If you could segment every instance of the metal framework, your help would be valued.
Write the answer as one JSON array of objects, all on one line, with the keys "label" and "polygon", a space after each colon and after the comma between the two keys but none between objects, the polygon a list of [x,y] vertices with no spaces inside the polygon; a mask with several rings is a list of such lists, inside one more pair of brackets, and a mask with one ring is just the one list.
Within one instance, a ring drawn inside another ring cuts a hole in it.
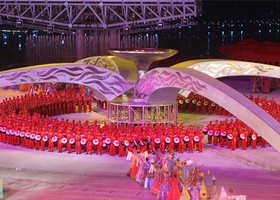
[{"label": "metal framework", "polygon": [[201,0],[124,0],[120,1],[110,0],[67,0],[63,1],[59,0],[24,0],[4,1],[6,0],[0,2],[0,15],[2,23],[21,27],[46,30],[50,32],[83,29],[87,30],[122,29],[125,31],[139,29],[148,29],[153,27],[159,29],[172,28],[172,26],[179,26],[194,25],[196,16],[201,14]]},{"label": "metal framework", "polygon": [[177,120],[178,106],[177,102],[163,103],[147,105],[149,104],[136,104],[128,103],[108,102],[107,116],[108,122],[111,122],[119,124],[138,124],[142,125],[146,124],[165,123],[169,123],[174,124]]}]

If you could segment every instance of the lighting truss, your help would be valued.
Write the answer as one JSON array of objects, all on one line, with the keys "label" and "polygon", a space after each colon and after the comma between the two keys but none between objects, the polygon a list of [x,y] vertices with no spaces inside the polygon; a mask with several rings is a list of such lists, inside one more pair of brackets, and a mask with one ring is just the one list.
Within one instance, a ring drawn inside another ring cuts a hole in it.
[{"label": "lighting truss", "polygon": [[140,0],[136,1],[128,0],[117,1],[111,0],[67,0],[63,1],[59,0],[23,0],[5,1],[6,0],[0,2],[0,16],[5,24],[15,24],[16,19],[22,19],[24,27],[42,27],[42,29],[46,30],[48,25],[51,24],[56,27],[54,31],[69,30],[74,30],[78,29],[91,30],[118,29],[123,30],[123,27],[128,27],[157,26],[159,21],[169,21],[184,18],[193,18],[201,14],[201,0]]}]

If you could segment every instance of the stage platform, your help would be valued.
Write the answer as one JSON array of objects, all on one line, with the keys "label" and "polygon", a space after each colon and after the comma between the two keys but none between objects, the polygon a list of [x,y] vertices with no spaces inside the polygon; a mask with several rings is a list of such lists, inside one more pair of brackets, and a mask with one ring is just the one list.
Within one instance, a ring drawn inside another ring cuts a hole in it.
[{"label": "stage platform", "polygon": [[[4,199],[11,200],[81,200],[85,199],[100,200],[151,200],[156,199],[156,196],[126,175],[131,163],[123,157],[104,155],[68,154],[65,152],[61,153],[32,150],[6,144],[0,143],[0,168],[1,172],[0,177],[3,181]],[[252,200],[275,200],[280,199],[280,153],[270,146],[262,148],[242,150],[239,148],[234,151],[224,148],[216,147],[205,144],[203,154],[196,151],[193,153],[175,154],[182,159],[189,158],[199,165],[203,165],[202,171],[210,171],[210,175],[206,177],[209,181],[214,174],[219,183],[218,187],[219,191],[223,186],[227,192],[232,187],[234,195],[247,195],[247,199]],[[189,114],[184,114],[180,113],[178,120],[186,125],[191,124],[198,126],[202,126],[206,124],[211,120],[223,120],[225,116]],[[64,115],[58,117],[61,118],[78,119],[82,121],[88,120],[91,121],[97,120],[102,123],[106,120],[104,113],[96,108],[95,112],[87,113]],[[228,80],[228,84],[238,89],[245,94],[250,94],[250,84],[244,80],[238,81]],[[0,99],[18,95],[18,91],[0,89]],[[260,94],[260,96],[266,96],[270,99],[273,95],[276,101],[280,103],[280,90],[278,89],[269,94]]]}]

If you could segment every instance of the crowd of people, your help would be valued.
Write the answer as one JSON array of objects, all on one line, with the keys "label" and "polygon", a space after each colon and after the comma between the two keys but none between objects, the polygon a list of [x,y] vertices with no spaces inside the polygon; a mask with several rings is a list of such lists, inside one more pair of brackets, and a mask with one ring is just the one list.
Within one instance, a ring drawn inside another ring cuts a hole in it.
[{"label": "crowd of people", "polygon": [[237,148],[242,148],[240,149],[245,150],[249,147],[250,147],[255,150],[257,146],[262,146],[260,147],[265,148],[267,143],[266,140],[245,124],[241,121],[237,119],[229,119],[231,120],[226,119],[227,120],[216,120],[214,124],[212,121],[205,127],[203,129],[204,132],[207,133],[207,142],[208,144],[212,144],[215,146],[226,147],[229,149],[234,150]]},{"label": "crowd of people", "polygon": [[[189,159],[182,160],[173,153],[169,153],[167,149],[163,151],[155,150],[150,155],[146,152],[141,152],[136,150],[128,154],[127,160],[131,160],[131,165],[127,175],[129,176],[145,188],[150,190],[154,194],[158,200],[209,200],[207,199],[216,200],[218,199],[225,200],[238,199],[233,194],[233,191],[230,187],[227,193],[223,187],[221,188],[221,192],[218,192],[218,188],[221,182],[208,170],[205,173],[202,169],[203,165],[198,166],[193,160]],[[239,199],[247,199],[243,194],[243,198],[238,194]]]},{"label": "crowd of people", "polygon": [[4,99],[0,104],[0,142],[21,146],[32,149],[54,151],[56,148],[58,152],[68,151],[68,153],[75,152],[79,154],[83,153],[94,154],[92,153],[101,154],[105,152],[111,155],[117,155],[122,156],[126,155],[127,151],[137,150],[144,151],[152,149],[159,149],[162,151],[167,147],[172,151],[177,151],[180,153],[187,151],[191,153],[195,151],[202,152],[204,135],[200,128],[191,125],[187,128],[182,124],[178,125],[158,123],[154,125],[148,124],[142,126],[138,125],[136,126],[112,123],[97,124],[97,120],[93,123],[77,121],[71,121],[62,119],[62,120],[51,118],[50,116],[79,112],[87,112],[92,110],[92,96],[86,97],[83,92],[77,91],[73,86],[50,92],[30,93],[20,96]]},{"label": "crowd of people", "polygon": [[280,60],[279,58],[280,46],[278,42],[266,41],[261,42],[254,39],[247,39],[234,43],[232,43],[221,46],[217,50],[224,55],[226,59],[239,60],[253,62],[261,63],[279,66]]},{"label": "crowd of people", "polygon": [[177,96],[178,106],[178,111],[181,112],[197,113],[206,114],[212,114],[228,116],[234,116],[225,109],[219,105],[212,101],[207,98],[195,93],[192,92],[186,97],[179,95]]},{"label": "crowd of people", "polygon": [[[203,153],[204,137],[207,136],[208,144],[219,145],[233,150],[239,147],[245,149],[250,146],[255,149],[257,145],[264,147],[267,143],[262,137],[238,119],[227,119],[223,121],[212,123],[212,121],[202,129],[193,125],[175,124],[156,123],[155,125],[148,124],[136,126],[112,123],[110,124],[98,124],[96,120],[94,123],[76,121],[62,120],[51,118],[50,116],[79,112],[90,112],[92,109],[92,103],[93,95],[86,96],[83,90],[78,90],[73,87],[69,87],[58,90],[52,90],[52,92],[28,93],[24,95],[5,99],[0,104],[0,142],[23,146],[28,148],[53,151],[55,148],[59,152],[67,151],[68,153],[75,152],[79,154],[83,153],[94,154],[108,153],[112,155],[126,156],[129,151],[137,150],[141,152],[148,150],[160,150],[161,152],[168,148],[170,152],[177,152],[181,153],[186,152],[192,153],[195,151]],[[266,97],[262,98],[251,95],[248,98],[264,109],[279,121],[278,105],[273,98],[269,101]],[[220,110],[218,105],[212,106],[210,101],[207,109],[207,113],[223,114],[230,115],[224,109]],[[189,101],[203,102],[208,101],[207,99],[192,93],[188,97]],[[202,110],[197,109],[198,104],[189,103],[193,105],[187,108],[197,112]]]},{"label": "crowd of people", "polygon": [[33,115],[29,115],[27,110],[23,109],[17,114],[13,113],[7,114],[1,114],[0,119],[0,142],[16,145],[32,149],[41,150],[56,151],[61,152],[65,151],[69,153],[74,152],[78,154],[84,153],[89,154],[98,154],[107,153],[113,156],[117,155],[124,156],[130,151],[136,150],[143,151],[154,149],[159,149],[162,151],[167,147],[172,151],[177,151],[180,153],[187,151],[191,153],[196,150],[202,153],[203,149],[203,137],[202,130],[191,125],[187,129],[181,124],[180,126],[168,124],[156,124],[154,127],[150,125],[139,126],[123,125],[118,125],[114,123],[108,124],[105,122],[102,126],[96,122],[92,123],[72,120],[72,121],[61,119],[61,120],[48,117],[41,117],[39,113],[33,113]]},{"label": "crowd of people", "polygon": [[[240,147],[242,150],[246,150],[248,146],[254,149],[258,146],[264,148],[268,145],[267,141],[259,134],[249,127],[244,123],[238,119],[234,119],[216,120],[214,124],[211,120],[202,130],[206,135],[207,133],[207,138],[208,144],[212,144],[216,146],[226,147],[232,150]],[[280,123],[280,111],[279,113],[280,105],[273,99],[275,98],[268,99],[266,96],[262,98],[259,95],[255,97],[251,95],[246,97],[248,98],[263,109],[273,117]]]},{"label": "crowd of people", "polygon": [[263,93],[268,94],[275,90],[275,89],[280,88],[280,80],[275,78],[263,77],[258,77],[256,76],[251,78],[252,85],[251,92],[254,93]]}]

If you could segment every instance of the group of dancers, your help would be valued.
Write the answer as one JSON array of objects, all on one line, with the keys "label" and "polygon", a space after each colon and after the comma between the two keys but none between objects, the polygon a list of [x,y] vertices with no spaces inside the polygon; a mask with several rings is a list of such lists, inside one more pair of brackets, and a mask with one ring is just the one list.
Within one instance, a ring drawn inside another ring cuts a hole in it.
[{"label": "group of dancers", "polygon": [[216,200],[220,199],[223,200],[231,200],[236,199],[231,188],[226,192],[223,186],[218,194],[218,186],[221,182],[208,170],[206,172],[202,170],[203,165],[197,165],[193,160],[189,159],[182,160],[173,153],[169,153],[168,150],[161,151],[156,149],[153,153],[141,152],[136,150],[129,153],[126,159],[131,161],[131,165],[127,175],[129,176],[145,188],[150,190],[154,194],[158,200]]},{"label": "group of dancers", "polygon": [[275,78],[263,77],[258,77],[256,76],[251,78],[252,84],[251,92],[254,93],[260,93],[260,92],[268,94],[275,90],[275,89],[280,88],[280,80]]}]

